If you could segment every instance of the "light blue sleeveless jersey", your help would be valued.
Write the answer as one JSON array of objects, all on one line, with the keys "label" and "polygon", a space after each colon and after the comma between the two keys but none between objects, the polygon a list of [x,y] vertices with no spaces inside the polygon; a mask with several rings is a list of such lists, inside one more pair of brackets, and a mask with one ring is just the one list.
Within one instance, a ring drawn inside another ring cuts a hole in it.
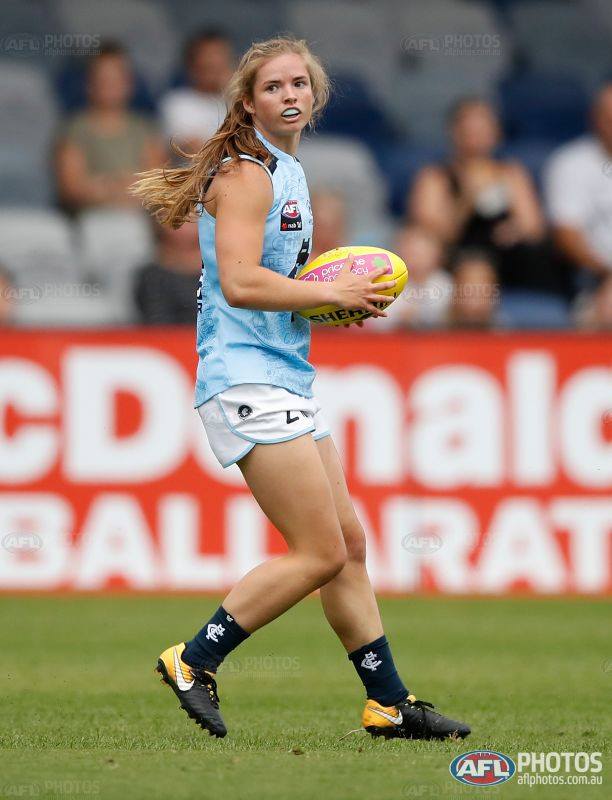
[{"label": "light blue sleeveless jersey", "polygon": [[[310,342],[310,323],[295,312],[267,311],[230,307],[221,291],[215,250],[215,219],[200,205],[199,238],[203,264],[198,299],[197,338],[198,363],[195,400],[196,408],[226,388],[243,383],[273,384],[305,397],[312,397],[312,383],[316,371],[308,361]],[[308,259],[311,249],[313,220],[308,190],[302,166],[297,159],[273,145],[256,130],[256,134],[274,157],[268,167],[258,161],[269,175],[273,188],[273,202],[266,219],[261,265],[288,277],[293,277]],[[241,157],[254,161],[250,156]]]}]

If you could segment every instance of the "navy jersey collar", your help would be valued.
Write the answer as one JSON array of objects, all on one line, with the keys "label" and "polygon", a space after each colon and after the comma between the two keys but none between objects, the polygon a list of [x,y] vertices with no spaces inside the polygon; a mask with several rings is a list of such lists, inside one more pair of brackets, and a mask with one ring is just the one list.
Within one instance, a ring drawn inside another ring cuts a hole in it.
[{"label": "navy jersey collar", "polygon": [[278,159],[294,163],[298,160],[296,158],[285,151],[277,147],[267,140],[264,136],[258,129],[254,127],[254,130],[257,137],[273,155],[277,157]]}]

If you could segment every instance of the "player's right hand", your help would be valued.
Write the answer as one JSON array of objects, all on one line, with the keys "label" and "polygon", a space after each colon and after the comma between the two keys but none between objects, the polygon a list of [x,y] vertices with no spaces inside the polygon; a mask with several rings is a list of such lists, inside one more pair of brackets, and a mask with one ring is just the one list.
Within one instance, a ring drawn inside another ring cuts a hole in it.
[{"label": "player's right hand", "polygon": [[332,284],[335,296],[334,304],[346,310],[366,310],[376,317],[387,317],[386,311],[377,307],[374,303],[389,303],[393,301],[394,297],[377,294],[379,291],[393,288],[396,284],[396,280],[374,283],[374,279],[386,273],[386,268],[380,267],[373,270],[366,275],[358,275],[351,271],[355,256],[350,252],[345,264]]}]

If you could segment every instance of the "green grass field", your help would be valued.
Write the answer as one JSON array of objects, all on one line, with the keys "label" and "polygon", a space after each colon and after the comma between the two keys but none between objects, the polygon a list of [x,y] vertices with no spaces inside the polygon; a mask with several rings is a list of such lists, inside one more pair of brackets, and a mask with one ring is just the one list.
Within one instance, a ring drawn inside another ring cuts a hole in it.
[{"label": "green grass field", "polygon": [[[283,798],[295,800],[498,797],[604,798],[612,795],[608,749],[612,654],[609,604],[597,601],[406,598],[381,600],[386,629],[404,680],[419,697],[435,702],[444,712],[470,722],[474,733],[464,742],[384,742],[359,733],[340,740],[341,735],[358,726],[364,697],[351,663],[325,621],[316,597],[310,598],[254,636],[230,656],[219,678],[221,702],[229,733],[224,740],[211,740],[180,711],[175,697],[153,671],[159,651],[189,636],[219,604],[213,597],[6,597],[0,598],[2,703],[0,797],[82,798]],[[447,768],[454,755],[477,748],[498,750],[516,759],[517,751],[603,751],[604,761],[603,786],[523,786],[514,779],[492,790],[465,786],[452,779]]]}]

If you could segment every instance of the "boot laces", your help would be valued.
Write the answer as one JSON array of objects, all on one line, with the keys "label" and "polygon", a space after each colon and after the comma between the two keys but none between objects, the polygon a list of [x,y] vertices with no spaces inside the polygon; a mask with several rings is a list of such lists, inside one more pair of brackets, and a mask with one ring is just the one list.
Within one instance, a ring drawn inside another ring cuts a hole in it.
[{"label": "boot laces", "polygon": [[422,700],[415,700],[413,701],[408,701],[413,707],[417,707],[423,710],[426,708],[430,708],[432,709],[436,707],[430,702]]},{"label": "boot laces", "polygon": [[199,683],[207,690],[211,704],[218,709],[219,707],[219,698],[217,690],[217,683],[213,676],[208,672],[202,669],[200,670],[194,670],[192,667],[192,673],[197,681]]},{"label": "boot laces", "polygon": [[417,699],[411,700],[407,697],[406,703],[410,705],[410,707],[418,709],[421,713],[421,718],[420,723],[425,734],[428,735],[431,733],[431,726],[430,726],[427,714],[427,709],[434,709],[435,707],[433,703],[423,700],[419,700]]}]

